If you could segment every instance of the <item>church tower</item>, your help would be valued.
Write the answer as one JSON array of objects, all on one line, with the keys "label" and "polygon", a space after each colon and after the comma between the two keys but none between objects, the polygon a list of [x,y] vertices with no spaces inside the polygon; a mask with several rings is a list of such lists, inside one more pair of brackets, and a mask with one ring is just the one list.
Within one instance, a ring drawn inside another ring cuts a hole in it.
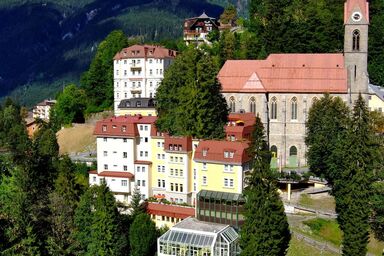
[{"label": "church tower", "polygon": [[344,43],[344,56],[345,66],[348,71],[348,85],[350,97],[350,103],[353,103],[353,100],[356,99],[358,94],[361,93],[366,96],[368,92],[368,85],[369,81],[367,68],[368,46],[369,7],[369,3],[365,0],[346,0],[344,8],[344,24],[345,28]]}]

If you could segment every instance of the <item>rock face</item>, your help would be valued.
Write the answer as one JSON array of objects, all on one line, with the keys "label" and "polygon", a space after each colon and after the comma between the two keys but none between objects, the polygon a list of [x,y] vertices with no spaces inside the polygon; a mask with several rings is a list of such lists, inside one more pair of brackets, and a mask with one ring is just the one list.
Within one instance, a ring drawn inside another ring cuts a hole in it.
[{"label": "rock face", "polygon": [[[114,29],[123,29],[128,36],[141,36],[148,40],[159,40],[166,38],[176,38],[182,36],[182,20],[187,16],[199,15],[203,9],[217,18],[222,11],[222,7],[202,1],[191,0],[179,1],[172,1],[170,9],[164,7],[170,4],[170,0],[116,0],[112,1],[92,0],[66,1],[47,0],[43,4],[32,1],[22,4],[16,4],[23,1],[14,0],[6,4],[0,4],[0,98],[8,94],[16,88],[22,86],[25,90],[31,85],[50,85],[59,80],[74,81],[78,80],[80,75],[88,66],[98,44],[102,40]],[[21,101],[30,95],[18,95]]]}]

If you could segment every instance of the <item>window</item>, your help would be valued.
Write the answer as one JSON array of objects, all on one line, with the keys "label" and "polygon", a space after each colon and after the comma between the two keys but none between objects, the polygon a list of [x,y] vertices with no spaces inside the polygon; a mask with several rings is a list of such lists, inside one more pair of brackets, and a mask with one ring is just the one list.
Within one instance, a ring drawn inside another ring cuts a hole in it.
[{"label": "window", "polygon": [[143,151],[140,151],[140,157],[143,157]]},{"label": "window", "polygon": [[178,187],[179,189],[179,184],[177,183],[175,183],[175,191],[178,192],[179,191]]},{"label": "window", "polygon": [[293,147],[290,147],[289,154],[291,156],[297,156],[297,148],[295,146],[291,146]]},{"label": "window", "polygon": [[277,101],[276,97],[273,97],[271,101],[271,107],[270,118],[273,119],[277,119]]},{"label": "window", "polygon": [[361,50],[360,49],[360,31],[358,30],[354,30],[353,33],[352,38],[353,36],[352,45],[352,50],[357,51]]},{"label": "window", "polygon": [[224,178],[224,187],[228,187],[228,178]]},{"label": "window", "polygon": [[174,184],[172,183],[170,183],[170,190],[173,191],[174,191]]},{"label": "window", "polygon": [[124,171],[127,171],[127,165],[124,165],[123,168]]},{"label": "window", "polygon": [[193,184],[194,192],[198,191],[197,190],[197,186],[196,183]]},{"label": "window", "polygon": [[96,182],[96,177],[94,175],[93,180],[93,182]]},{"label": "window", "polygon": [[195,168],[193,171],[193,179],[196,180],[197,172],[197,171]]},{"label": "window", "polygon": [[107,151],[103,151],[103,155],[105,158],[108,154],[108,152]]},{"label": "window", "polygon": [[291,101],[291,119],[293,120],[297,120],[297,98],[295,97],[293,97]]},{"label": "window", "polygon": [[127,87],[127,82],[124,82],[124,87]]},{"label": "window", "polygon": [[173,176],[174,175],[174,171],[172,167],[170,170],[170,175]]},{"label": "window", "polygon": [[277,151],[278,153],[277,148],[277,147],[278,146],[274,145],[270,147],[272,148],[270,150],[272,154],[272,158],[276,158],[277,156]]},{"label": "window", "polygon": [[183,157],[180,157],[179,160],[180,163],[184,162],[183,161]]},{"label": "window", "polygon": [[150,68],[149,73],[151,76],[153,72],[152,73],[152,69],[151,70]]},{"label": "window", "polygon": [[157,142],[157,147],[161,147],[161,143],[159,142]]},{"label": "window", "polygon": [[121,180],[121,186],[126,187],[127,185],[127,180]]},{"label": "window", "polygon": [[181,178],[183,175],[183,171],[184,170],[180,169],[180,174]]},{"label": "window", "polygon": [[151,88],[153,85],[152,80],[149,84]]},{"label": "window", "polygon": [[207,156],[207,152],[208,150],[207,149],[203,149],[202,154],[203,156]]},{"label": "window", "polygon": [[165,180],[162,180],[162,187],[165,188]]},{"label": "window", "polygon": [[173,162],[173,156],[170,156],[170,161]]},{"label": "window", "polygon": [[137,186],[141,186],[141,180],[137,180]]},{"label": "window", "polygon": [[201,177],[203,178],[202,184],[205,185],[207,185],[207,177],[205,176]]},{"label": "window", "polygon": [[116,98],[119,99],[119,93],[116,93]]},{"label": "window", "polygon": [[158,179],[158,186],[160,189],[161,185],[161,181],[162,180]]},{"label": "window", "polygon": [[148,131],[148,125],[145,125],[144,128],[145,131]]},{"label": "window", "polygon": [[148,137],[145,137],[144,140],[145,143],[149,142],[148,141]]},{"label": "window", "polygon": [[249,105],[250,112],[255,113],[256,113],[256,102],[254,97],[253,96],[250,100]]},{"label": "window", "polygon": [[140,168],[141,167],[137,166],[137,172],[140,172]]},{"label": "window", "polygon": [[105,132],[107,131],[107,125],[103,125],[102,127],[102,131]]},{"label": "window", "polygon": [[106,164],[104,164],[104,170],[108,170],[108,165]]},{"label": "window", "polygon": [[127,70],[124,70],[124,76],[128,75],[127,74]]},{"label": "window", "polygon": [[202,169],[205,170],[207,170],[207,164],[205,163],[203,163]]},{"label": "window", "polygon": [[234,184],[234,180],[233,179],[225,178],[224,179],[224,187],[231,188],[233,188]]},{"label": "window", "polygon": [[123,152],[123,158],[127,158],[127,152]]},{"label": "window", "polygon": [[165,173],[165,166],[162,166],[162,172]]},{"label": "window", "polygon": [[141,132],[142,130],[143,132],[143,125],[140,125],[139,127]]},{"label": "window", "polygon": [[232,96],[229,101],[230,101],[229,104],[230,112],[234,113],[236,111],[235,102],[235,98]]},{"label": "window", "polygon": [[106,142],[107,142],[107,138],[103,138],[103,141]]},{"label": "window", "polygon": [[162,159],[165,159],[165,154],[162,154]]},{"label": "window", "polygon": [[126,137],[125,139],[124,137],[123,142],[126,143],[127,141]]},{"label": "window", "polygon": [[145,171],[145,167],[142,167],[141,169],[144,174]]},{"label": "window", "polygon": [[231,151],[229,153],[229,158],[233,158],[234,157],[234,153],[235,152]]},{"label": "window", "polygon": [[178,169],[175,169],[175,176],[178,176]]},{"label": "window", "polygon": [[145,151],[145,157],[148,157],[148,151]]},{"label": "window", "polygon": [[161,172],[161,166],[159,164],[157,167],[158,172]]},{"label": "window", "polygon": [[160,154],[157,154],[157,159],[160,159]]},{"label": "window", "polygon": [[122,127],[122,132],[126,132],[126,128],[127,128],[124,124]]},{"label": "window", "polygon": [[142,180],[142,187],[145,187],[146,185],[146,184],[145,180]]},{"label": "window", "polygon": [[228,151],[224,151],[224,158],[228,158],[229,156],[229,152]]},{"label": "window", "polygon": [[232,189],[234,185],[234,180],[232,179],[228,180],[230,181],[229,185]]}]

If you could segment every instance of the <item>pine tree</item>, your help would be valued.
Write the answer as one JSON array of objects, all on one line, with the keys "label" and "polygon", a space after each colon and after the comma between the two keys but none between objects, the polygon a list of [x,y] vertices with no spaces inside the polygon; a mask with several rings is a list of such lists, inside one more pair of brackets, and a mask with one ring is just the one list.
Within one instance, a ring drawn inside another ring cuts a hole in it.
[{"label": "pine tree", "polygon": [[150,216],[144,213],[140,213],[142,214],[137,215],[131,226],[129,233],[130,241],[131,252],[131,256],[148,256],[153,255],[156,250],[156,240],[158,236],[158,232],[157,232],[155,224],[150,218]]},{"label": "pine tree", "polygon": [[218,70],[217,64],[212,57],[198,49],[190,48],[175,59],[175,61],[167,70],[164,79],[158,89],[156,96],[157,108],[159,115],[157,122],[157,126],[160,130],[168,132],[172,135],[189,136],[200,138],[221,138],[225,135],[223,127],[227,120],[228,110],[225,99],[220,92],[221,86],[216,77]]},{"label": "pine tree", "polygon": [[369,219],[371,210],[368,206],[372,192],[373,172],[378,148],[375,142],[373,129],[370,121],[368,107],[360,94],[358,99],[355,103],[350,123],[343,139],[337,144],[331,157],[332,162],[329,167],[333,173],[337,173],[333,179],[334,180],[332,190],[335,197],[336,205],[336,211],[338,214],[338,222],[343,233],[343,255],[366,255],[367,251],[367,245],[369,241]]},{"label": "pine tree", "polygon": [[270,161],[270,154],[264,133],[264,128],[259,117],[257,115],[255,127],[252,137],[252,142],[249,152],[253,159],[253,170],[250,177],[247,178],[247,186],[244,191],[246,200],[245,209],[245,221],[242,227],[241,232],[240,245],[242,249],[241,255],[258,256],[272,255],[271,256],[285,255],[289,245],[290,237],[289,227],[282,202],[277,191],[277,181],[275,176],[272,172],[269,165]]},{"label": "pine tree", "polygon": [[105,184],[98,186],[93,186],[87,190],[85,194],[81,198],[79,205],[75,213],[75,229],[74,236],[76,241],[76,245],[74,248],[77,254],[94,255],[121,255],[126,244],[126,237],[122,232],[123,227],[120,227],[121,219],[117,208],[115,199],[113,195]]},{"label": "pine tree", "polygon": [[347,128],[349,120],[349,110],[345,103],[338,97],[333,97],[327,94],[319,100],[313,103],[313,105],[310,109],[308,119],[306,124],[307,130],[305,141],[308,147],[308,151],[307,155],[308,159],[308,163],[311,171],[319,177],[325,177],[332,185],[333,179],[337,173],[332,173],[328,165],[331,164],[330,157],[334,149],[343,138],[343,135]]},{"label": "pine tree", "polygon": [[58,168],[58,177],[55,182],[55,189],[49,196],[50,205],[49,206],[51,212],[50,216],[50,220],[52,232],[48,239],[48,249],[51,255],[70,255],[70,248],[74,241],[71,235],[74,230],[74,213],[79,200],[79,187],[75,181],[75,166],[67,156],[65,156],[60,162]]},{"label": "pine tree", "polygon": [[129,206],[130,210],[130,215],[132,220],[133,219],[134,220],[136,216],[142,213],[145,213],[145,207],[143,203],[141,202],[142,200],[141,194],[139,188],[136,186],[135,185],[133,192],[131,202]]}]

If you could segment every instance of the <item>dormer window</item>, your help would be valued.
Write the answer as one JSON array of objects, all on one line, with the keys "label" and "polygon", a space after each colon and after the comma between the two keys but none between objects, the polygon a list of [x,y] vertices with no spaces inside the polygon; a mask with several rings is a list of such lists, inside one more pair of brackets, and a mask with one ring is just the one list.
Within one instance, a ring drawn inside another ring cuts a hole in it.
[{"label": "dormer window", "polygon": [[136,103],[136,107],[141,107],[141,101],[137,101]]},{"label": "dormer window", "polygon": [[229,152],[229,158],[233,158],[234,156],[234,152]]},{"label": "dormer window", "polygon": [[122,127],[122,132],[126,132],[126,126],[124,124]]},{"label": "dormer window", "polygon": [[229,158],[229,152],[228,151],[224,151],[224,158]]},{"label": "dormer window", "polygon": [[204,157],[207,156],[208,149],[207,151],[207,149],[203,149],[202,154]]},{"label": "dormer window", "polygon": [[102,127],[102,131],[105,132],[107,131],[107,125],[103,125]]},{"label": "dormer window", "polygon": [[118,127],[116,125],[112,125],[113,130],[114,129]]}]

